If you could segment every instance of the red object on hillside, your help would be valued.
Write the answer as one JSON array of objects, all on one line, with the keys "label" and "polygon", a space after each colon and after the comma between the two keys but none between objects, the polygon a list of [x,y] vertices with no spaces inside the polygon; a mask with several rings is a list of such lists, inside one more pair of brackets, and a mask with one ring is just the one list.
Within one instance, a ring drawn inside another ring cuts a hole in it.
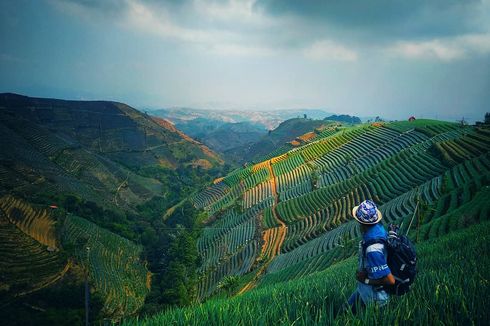
[{"label": "red object on hillside", "polygon": [[50,205],[49,208],[56,209],[59,207],[56,205]]},{"label": "red object on hillside", "polygon": [[412,121],[416,120],[415,116],[410,116],[408,120],[409,122],[413,122]]}]

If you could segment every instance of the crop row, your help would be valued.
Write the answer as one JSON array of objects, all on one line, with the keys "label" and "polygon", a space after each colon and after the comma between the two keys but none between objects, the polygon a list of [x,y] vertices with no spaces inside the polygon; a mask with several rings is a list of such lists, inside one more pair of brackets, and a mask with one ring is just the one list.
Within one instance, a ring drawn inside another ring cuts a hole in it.
[{"label": "crop row", "polygon": [[468,159],[490,151],[490,135],[486,135],[481,132],[474,132],[470,131],[459,138],[443,141],[438,143],[438,147],[445,159],[449,161],[448,164],[455,164],[463,162]]},{"label": "crop row", "polygon": [[[376,162],[383,158],[388,157],[394,153],[428,138],[418,133],[412,133],[408,135],[400,134],[383,127],[379,127],[368,130],[342,146],[314,160],[315,165],[317,165],[319,170],[324,173],[332,170],[338,167],[347,165],[364,157],[379,156]],[[360,161],[354,169],[357,170],[369,167],[369,158],[367,162]]]},{"label": "crop row", "polygon": [[25,139],[42,154],[49,158],[56,155],[60,151],[71,146],[59,138],[55,135],[50,133],[33,123],[29,123],[27,128],[25,127],[27,126],[17,119],[8,119],[8,124],[11,129],[15,130],[16,133],[20,135]]},{"label": "crop row", "polygon": [[202,300],[212,294],[216,289],[219,282],[227,275],[242,275],[250,271],[259,252],[259,245],[258,240],[251,240],[241,246],[237,252],[230,256],[226,257],[226,260],[220,262],[212,269],[207,271],[205,275],[200,280],[198,284],[198,296],[200,300]]},{"label": "crop row", "polygon": [[52,248],[56,248],[55,221],[45,209],[36,209],[26,202],[9,195],[0,198],[0,208],[12,223],[25,233],[44,245],[48,246]]},{"label": "crop row", "polygon": [[296,220],[301,219],[331,205],[334,201],[348,193],[355,188],[359,188],[363,184],[368,188],[371,198],[381,203],[386,202],[433,177],[444,171],[442,165],[434,158],[425,152],[410,155],[405,151],[372,167],[366,171],[342,182],[313,191],[303,196],[284,202],[279,203],[278,210],[281,216],[287,223],[291,223]]},{"label": "crop row", "polygon": [[243,179],[243,183],[245,184],[245,189],[249,189],[271,178],[268,167],[267,166],[268,163],[264,164],[263,164],[255,169],[255,165],[252,169],[252,173],[250,175]]},{"label": "crop row", "polygon": [[234,201],[242,196],[244,189],[243,183],[239,183],[231,188],[226,194],[206,208],[208,211],[210,216],[214,215],[217,212],[225,209],[234,203]]},{"label": "crop row", "polygon": [[247,209],[271,197],[272,196],[271,181],[264,181],[256,186],[244,192],[243,197],[243,209]]},{"label": "crop row", "polygon": [[208,187],[202,191],[199,192],[194,196],[193,201],[196,208],[201,209],[210,205],[218,200],[225,195],[230,188],[223,182],[219,182]]},{"label": "crop row", "polygon": [[280,193],[287,191],[287,190],[307,181],[310,180],[311,168],[307,164],[303,164],[298,167],[293,169],[288,172],[276,176],[277,191]]},{"label": "crop row", "polygon": [[[281,269],[286,268],[313,257],[325,253],[339,245],[343,241],[353,239],[359,237],[359,230],[356,223],[350,215],[348,221],[316,238],[311,240],[289,252],[279,256],[273,261],[269,267],[268,272],[274,272]],[[384,218],[385,223],[399,221],[415,211],[417,195],[421,195],[423,200],[430,202],[434,201],[439,193],[438,186],[440,183],[440,177],[437,177],[423,184],[419,189],[414,189],[395,198],[384,205],[379,206]]]},{"label": "crop row", "polygon": [[327,153],[336,149],[363,133],[372,127],[368,127],[363,126],[353,128],[345,129],[329,137],[312,142],[298,149],[306,162],[310,161],[316,158],[321,157]]},{"label": "crop row", "polygon": [[267,161],[273,158],[284,154],[288,152],[294,148],[290,143],[287,143],[283,145],[278,147],[274,150],[266,155],[254,161],[259,162]]},{"label": "crop row", "polygon": [[[206,208],[211,216],[217,212],[224,209],[233,203],[238,198],[242,196],[243,192],[249,189],[253,189],[271,178],[268,168],[259,164],[248,168],[238,170],[234,172],[229,176],[225,177],[222,181],[207,188],[205,191],[201,192],[193,198],[197,208]],[[251,206],[257,203],[252,200],[251,202],[246,202]],[[227,178],[232,178],[233,182],[227,182]]]},{"label": "crop row", "polygon": [[[442,176],[436,177],[416,188],[390,201],[380,207],[383,217],[384,223],[405,223],[405,226],[409,224],[417,205],[418,198],[435,209],[429,210],[430,214],[425,217],[425,222],[429,221],[454,210],[469,202],[474,196],[478,189],[486,189],[485,186],[489,184],[490,178],[490,166],[485,168],[485,165],[481,162],[488,162],[487,154],[464,163],[455,167],[448,172],[449,175],[457,175],[462,167],[468,168],[471,164],[472,168],[477,172],[467,176],[463,183],[446,195],[442,195]],[[273,261],[269,267],[268,272],[275,272],[282,269],[287,268],[333,249],[344,239],[351,239],[355,238],[359,235],[355,230],[356,222],[352,220],[287,253],[280,255]]]},{"label": "crop row", "polygon": [[457,128],[457,123],[445,122],[436,120],[422,119],[418,119],[414,121],[398,121],[389,123],[384,125],[385,127],[396,131],[402,133],[411,130],[419,129],[420,130],[425,130],[429,129],[434,131],[433,132],[441,133]]},{"label": "crop row", "polygon": [[56,251],[48,251],[45,246],[23,232],[13,224],[9,222],[9,220],[0,210],[0,271],[3,293],[0,303],[5,299],[7,295],[12,297],[24,294],[41,288],[52,283],[62,275],[67,264],[66,260]]},{"label": "crop row", "polygon": [[10,161],[19,162],[23,162],[25,166],[28,166],[32,168],[41,168],[44,170],[53,168],[53,165],[49,159],[49,158],[42,154],[32,145],[25,139],[11,129],[10,121],[8,117],[0,112],[0,147],[2,150],[0,154],[0,158]]},{"label": "crop row", "polygon": [[272,211],[272,207],[268,207],[264,209],[262,213],[262,225],[263,229],[266,229],[275,227],[279,226],[279,224],[274,216]]},{"label": "crop row", "polygon": [[[430,216],[426,219],[426,223],[420,227],[420,229],[416,234],[418,240],[432,239],[469,225],[485,221],[490,218],[490,191],[488,187],[476,189],[473,183],[464,188],[463,195],[459,200],[457,208],[447,210],[444,215]],[[490,175],[487,175],[485,182],[488,186],[490,182]],[[457,200],[454,196],[450,196],[453,201]]]},{"label": "crop row", "polygon": [[200,250],[199,253],[202,258],[203,263],[200,267],[200,270],[204,271],[212,266],[216,265],[218,262],[235,253],[237,249],[254,238],[256,229],[257,227],[255,218],[251,218],[243,223],[238,225],[231,229],[230,229],[216,241],[211,244],[203,250]]},{"label": "crop row", "polygon": [[366,198],[371,198],[366,186],[353,189],[347,194],[330,203],[330,204],[323,209],[293,223],[288,227],[288,231],[284,245],[284,251],[286,252],[291,250],[298,246],[311,240],[328,230],[333,228],[350,219],[351,209],[356,205]]},{"label": "crop row", "polygon": [[329,125],[325,128],[320,130],[316,130],[317,134],[316,138],[313,139],[316,140],[317,140],[333,136],[334,135],[341,130],[341,125],[337,123],[332,123],[334,124]]},{"label": "crop row", "polygon": [[251,166],[246,168],[240,168],[236,170],[224,177],[223,181],[227,186],[232,187],[236,186],[238,184],[244,179],[248,177],[252,172]]},{"label": "crop row", "polygon": [[[383,143],[379,142],[377,146],[368,151],[363,151],[359,148],[353,150],[351,148],[347,155],[345,154],[346,148],[336,155],[332,153],[330,169],[321,174],[319,185],[321,187],[339,182],[348,178],[353,174],[363,171],[398,153],[402,150],[410,147],[426,140],[423,135],[413,132],[402,134]],[[352,144],[353,149],[357,147],[357,144]]]},{"label": "crop row", "polygon": [[120,318],[134,313],[140,309],[149,290],[148,277],[148,271],[142,264],[139,258],[142,248],[134,244],[130,241],[104,229],[80,217],[70,215],[66,217],[63,232],[64,245],[73,248],[74,253],[80,263],[88,270],[91,283],[104,299],[103,313],[114,318]]},{"label": "crop row", "polygon": [[312,191],[312,181],[309,177],[305,177],[301,182],[296,183],[294,187],[291,187],[279,193],[279,200],[282,201],[286,201],[303,195]]},{"label": "crop row", "polygon": [[197,241],[198,250],[202,251],[209,246],[220,237],[233,228],[238,225],[253,217],[253,210],[248,210],[242,214],[238,214],[234,209],[228,209],[222,214],[224,215],[217,216],[218,218],[212,225],[212,227],[205,227],[203,230],[201,235]]},{"label": "crop row", "polygon": [[298,167],[304,163],[303,157],[298,153],[294,153],[290,154],[292,152],[285,154],[285,159],[279,161],[272,164],[272,168],[275,176],[279,176],[293,170]]}]

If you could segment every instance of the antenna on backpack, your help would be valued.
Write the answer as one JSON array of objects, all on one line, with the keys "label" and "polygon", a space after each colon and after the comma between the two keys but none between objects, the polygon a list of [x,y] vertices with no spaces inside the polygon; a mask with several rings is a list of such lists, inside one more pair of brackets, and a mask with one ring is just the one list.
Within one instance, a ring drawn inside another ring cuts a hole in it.
[{"label": "antenna on backpack", "polygon": [[412,223],[417,212],[418,206],[419,208],[420,199],[421,198],[417,197],[417,203],[412,217],[410,223],[406,232],[407,237],[408,236],[409,231],[411,227]]}]

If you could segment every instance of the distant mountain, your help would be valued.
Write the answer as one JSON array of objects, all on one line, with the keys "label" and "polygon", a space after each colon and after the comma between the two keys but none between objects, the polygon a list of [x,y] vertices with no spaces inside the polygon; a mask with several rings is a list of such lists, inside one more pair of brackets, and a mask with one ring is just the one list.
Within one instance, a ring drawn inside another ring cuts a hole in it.
[{"label": "distant mountain", "polygon": [[258,141],[262,137],[266,135],[267,131],[263,128],[248,122],[241,122],[237,123],[225,123],[209,133],[199,137],[201,141],[212,149],[218,152],[223,153],[231,149],[252,144]]},{"label": "distant mountain", "polygon": [[360,118],[356,116],[344,115],[332,115],[327,117],[323,120],[334,121],[336,121],[345,123],[358,124],[362,123],[361,119]]},{"label": "distant mountain", "polygon": [[[319,109],[296,109],[255,111],[241,110],[212,110],[181,108],[170,108],[168,109],[160,109],[152,111],[151,114],[168,119],[174,123],[178,128],[182,128],[183,132],[188,132],[183,125],[187,124],[189,121],[201,118],[219,123],[227,123],[248,122],[262,126],[267,129],[271,130],[275,128],[282,122],[292,118],[305,117],[315,119],[323,119],[332,113]],[[204,120],[198,121],[200,123],[206,122]]]},{"label": "distant mountain", "polygon": [[181,130],[196,140],[222,155],[226,159],[224,153],[229,150],[234,148],[249,145],[256,142],[262,137],[267,134],[267,130],[262,125],[249,122],[239,122],[235,123],[219,121],[200,117],[192,120],[181,120],[175,126],[168,119],[153,117],[168,124],[177,130]]},{"label": "distant mountain", "polygon": [[168,116],[166,119],[175,123],[175,127],[187,134],[195,139],[200,140],[204,139],[207,135],[215,131],[222,126],[232,122],[228,122],[200,117],[189,120],[185,120],[175,119],[171,120]]},{"label": "distant mountain", "polygon": [[234,157],[234,159],[240,162],[249,162],[254,161],[276,150],[284,145],[288,142],[294,141],[298,137],[317,128],[318,128],[328,123],[322,120],[315,120],[306,118],[293,118],[283,122],[276,128],[256,142],[244,147],[237,147],[224,153],[229,157]]}]

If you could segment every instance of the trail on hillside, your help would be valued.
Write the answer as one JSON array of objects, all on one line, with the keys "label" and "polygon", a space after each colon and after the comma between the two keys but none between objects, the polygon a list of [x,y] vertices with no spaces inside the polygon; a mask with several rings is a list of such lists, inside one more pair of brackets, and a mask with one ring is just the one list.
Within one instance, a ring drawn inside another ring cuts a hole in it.
[{"label": "trail on hillside", "polygon": [[274,257],[279,254],[287,232],[287,226],[280,218],[276,210],[276,207],[279,201],[279,197],[277,194],[277,188],[274,171],[272,170],[271,160],[268,160],[266,164],[271,177],[270,181],[271,185],[272,195],[274,198],[274,202],[271,208],[273,216],[280,226],[268,229],[262,232],[262,237],[264,241],[261,250],[260,257],[267,257],[267,259],[255,274],[254,278],[243,287],[237,294],[241,294],[251,289],[255,286],[257,279],[263,274]]}]

